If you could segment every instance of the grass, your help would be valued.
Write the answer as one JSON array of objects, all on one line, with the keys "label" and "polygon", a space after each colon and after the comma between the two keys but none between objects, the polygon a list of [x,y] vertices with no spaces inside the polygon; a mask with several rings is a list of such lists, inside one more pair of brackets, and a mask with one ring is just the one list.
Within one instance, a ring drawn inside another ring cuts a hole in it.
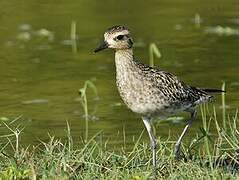
[{"label": "grass", "polygon": [[[158,159],[158,166],[155,174],[152,169],[150,145],[141,141],[143,131],[131,150],[126,150],[126,147],[119,147],[119,150],[113,151],[107,143],[103,141],[101,132],[92,137],[88,137],[88,131],[81,142],[74,142],[72,138],[69,123],[66,124],[66,136],[65,140],[60,140],[49,135],[49,142],[40,142],[38,146],[22,147],[20,141],[21,133],[25,128],[18,124],[18,118],[11,121],[2,121],[1,126],[10,132],[6,135],[1,136],[0,163],[0,179],[133,179],[137,180],[144,179],[239,179],[239,142],[238,119],[237,112],[232,116],[225,116],[224,113],[220,119],[216,113],[215,107],[209,108],[206,104],[200,107],[202,119],[202,126],[197,136],[182,146],[182,160],[175,160],[173,154],[173,149],[175,142],[169,138],[163,141],[158,138],[158,147],[157,151]],[[88,80],[80,91],[86,121],[88,117],[88,108],[86,91],[89,86],[97,94],[95,86]],[[211,133],[211,128],[216,128],[216,133]],[[225,97],[222,97],[223,103],[225,106]],[[225,108],[222,112],[226,113]]]},{"label": "grass", "polygon": [[[49,135],[49,142],[41,142],[35,147],[21,148],[19,141],[19,134],[15,135],[19,130],[11,124],[5,124],[10,131],[14,134],[5,145],[2,145],[0,160],[0,178],[3,179],[92,179],[143,179],[154,178],[181,179],[195,178],[204,179],[238,179],[239,161],[238,153],[239,145],[239,133],[236,126],[238,119],[237,114],[231,118],[226,129],[220,127],[216,119],[216,114],[208,119],[203,123],[215,121],[218,134],[214,134],[215,138],[211,138],[212,136],[209,131],[210,124],[203,124],[203,129],[199,135],[182,148],[183,159],[179,161],[175,160],[172,153],[174,142],[169,139],[165,141],[159,141],[157,153],[158,155],[158,166],[156,175],[152,173],[151,156],[150,148],[147,143],[142,143],[139,138],[132,150],[128,152],[123,148],[117,152],[111,151],[107,144],[96,138],[102,134],[99,133],[92,137],[80,147],[75,145],[71,137],[69,124],[67,124],[66,140],[62,141]],[[204,114],[208,109],[202,108]]]}]

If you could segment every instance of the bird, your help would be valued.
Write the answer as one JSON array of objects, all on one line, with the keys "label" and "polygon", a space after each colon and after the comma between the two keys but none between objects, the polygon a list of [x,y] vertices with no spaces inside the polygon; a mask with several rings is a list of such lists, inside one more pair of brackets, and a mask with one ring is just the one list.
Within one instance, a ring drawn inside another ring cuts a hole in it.
[{"label": "bird", "polygon": [[205,89],[191,86],[183,82],[176,76],[159,68],[151,67],[142,63],[137,59],[135,57],[133,51],[133,41],[130,30],[126,27],[122,25],[118,25],[109,28],[105,31],[103,40],[99,46],[93,51],[96,53],[105,49],[113,49],[115,54],[116,78],[116,84],[120,95],[123,101],[129,109],[141,116],[149,137],[152,151],[152,163],[155,168],[157,165],[156,151],[157,141],[152,128],[152,120],[156,118],[162,119],[181,112],[186,112],[190,113],[190,117],[184,129],[176,142],[174,150],[175,158],[180,158],[180,148],[183,138],[189,129],[196,117],[197,113],[196,107],[200,104],[210,102],[213,100],[213,96],[208,93],[215,92],[225,92],[217,89]]}]

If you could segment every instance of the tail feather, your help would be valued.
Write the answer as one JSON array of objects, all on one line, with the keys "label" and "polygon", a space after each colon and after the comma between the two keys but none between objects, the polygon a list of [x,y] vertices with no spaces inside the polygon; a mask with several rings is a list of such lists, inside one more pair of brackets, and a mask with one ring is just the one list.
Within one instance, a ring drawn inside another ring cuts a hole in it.
[{"label": "tail feather", "polygon": [[213,93],[216,92],[226,92],[226,91],[218,89],[199,89],[205,92]]}]

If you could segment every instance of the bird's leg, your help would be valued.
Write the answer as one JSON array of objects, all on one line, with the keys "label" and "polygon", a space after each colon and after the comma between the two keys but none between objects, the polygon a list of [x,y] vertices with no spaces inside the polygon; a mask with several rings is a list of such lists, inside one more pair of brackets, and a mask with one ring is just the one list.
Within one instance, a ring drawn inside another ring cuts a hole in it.
[{"label": "bird's leg", "polygon": [[188,120],[187,124],[184,129],[177,142],[175,145],[175,149],[174,154],[175,154],[175,158],[178,159],[180,158],[180,148],[182,140],[184,136],[185,135],[192,124],[193,120],[196,118],[196,114],[197,114],[196,110],[193,110],[191,113],[191,117],[189,121]]},{"label": "bird's leg", "polygon": [[146,117],[142,117],[143,121],[149,135],[150,140],[151,144],[152,151],[153,155],[153,165],[155,169],[156,167],[156,148],[157,142],[155,137],[153,133],[152,127],[150,121],[151,119]]}]

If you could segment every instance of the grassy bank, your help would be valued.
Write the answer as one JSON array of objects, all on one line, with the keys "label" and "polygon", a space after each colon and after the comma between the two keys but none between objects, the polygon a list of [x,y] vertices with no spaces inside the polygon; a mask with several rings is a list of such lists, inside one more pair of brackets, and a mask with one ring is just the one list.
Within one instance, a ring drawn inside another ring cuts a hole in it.
[{"label": "grassy bank", "polygon": [[[70,133],[70,128],[67,124],[66,140],[62,141],[49,136],[49,142],[42,142],[36,147],[22,148],[18,140],[21,135],[21,131],[20,127],[15,125],[16,122],[1,123],[12,133],[1,138],[9,141],[2,143],[0,158],[0,178],[5,179],[93,179],[97,178],[104,179],[146,179],[155,178],[160,179],[164,178],[173,179],[186,179],[190,178],[205,179],[238,179],[239,163],[239,158],[238,154],[239,146],[239,133],[237,129],[238,118],[236,113],[231,117],[226,118],[226,122],[222,128],[219,124],[214,109],[210,112],[204,105],[201,110],[203,125],[197,137],[184,145],[182,149],[182,160],[176,161],[173,156],[172,151],[175,142],[169,139],[165,141],[158,140],[158,166],[156,174],[152,174],[151,155],[150,147],[146,143],[142,143],[139,138],[131,152],[128,152],[124,149],[114,152],[107,147],[107,144],[98,140],[100,133],[88,139],[81,148],[75,146]],[[209,130],[211,126],[215,126],[217,130],[217,134],[210,134]]]}]

